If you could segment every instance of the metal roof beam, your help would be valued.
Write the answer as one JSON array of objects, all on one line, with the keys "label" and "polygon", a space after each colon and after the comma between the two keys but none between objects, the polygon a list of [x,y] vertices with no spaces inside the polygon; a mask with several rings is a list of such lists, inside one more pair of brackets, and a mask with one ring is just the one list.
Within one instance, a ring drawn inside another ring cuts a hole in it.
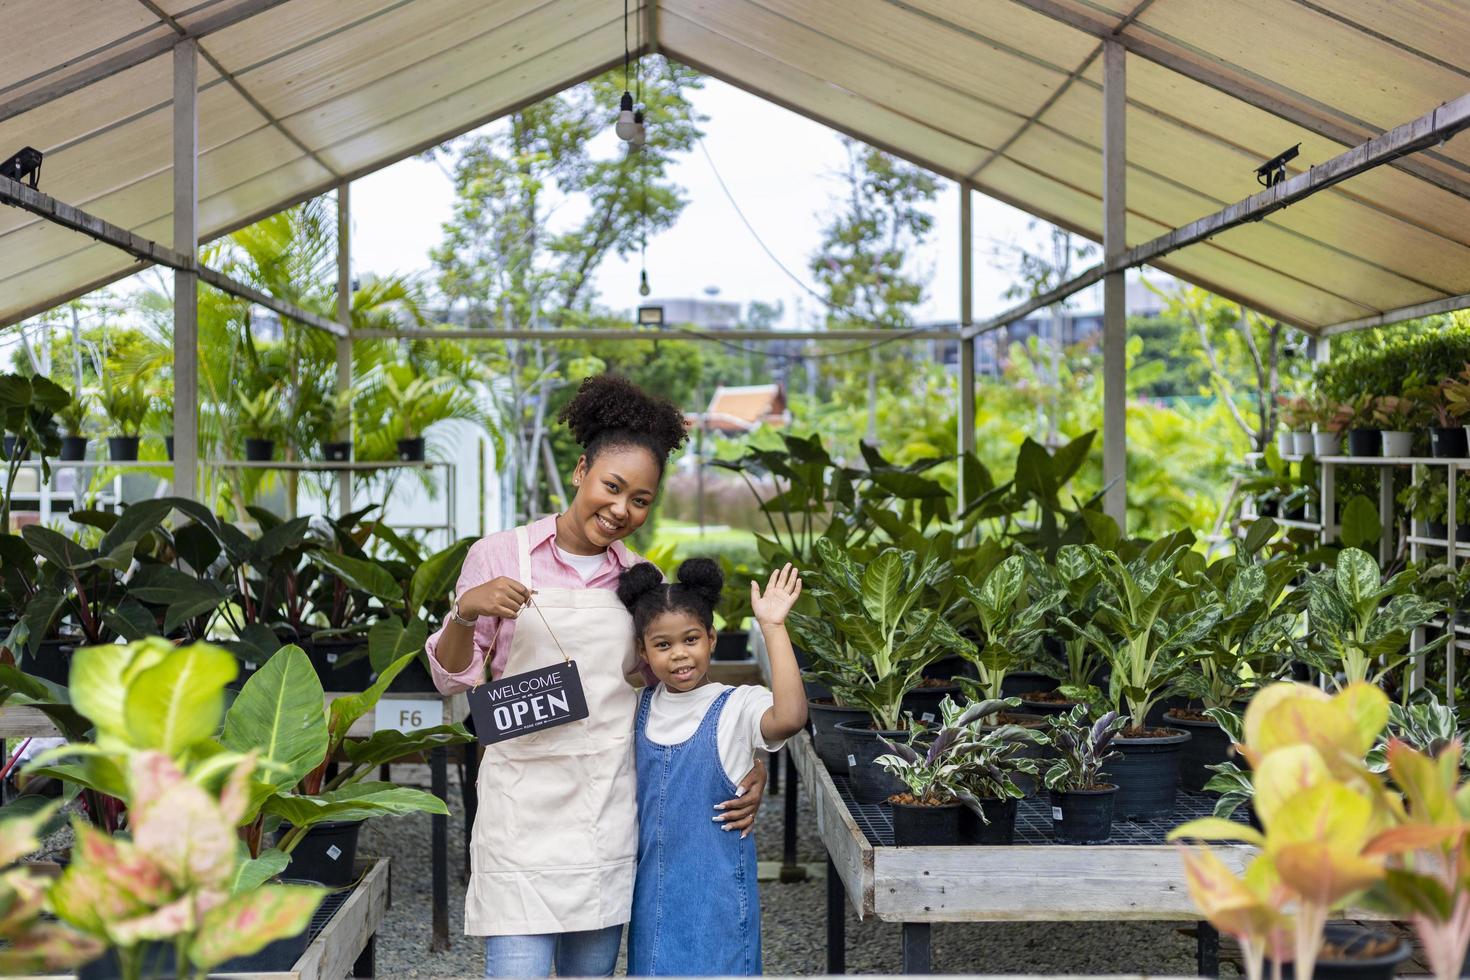
[{"label": "metal roof beam", "polygon": [[[1026,8],[1101,39],[1116,39],[1128,52],[1139,56],[1345,146],[1355,146],[1362,142],[1366,134],[1360,130],[1323,116],[1282,96],[1249,84],[1242,78],[1183,57],[1165,46],[1133,33],[1114,33],[1113,26],[1094,16],[1055,0],[1012,0]],[[1470,200],[1470,180],[1452,175],[1423,161],[1399,160],[1393,166],[1460,197]]]},{"label": "metal roof beam", "polygon": [[873,329],[799,330],[766,330],[744,329],[698,330],[675,327],[634,329],[602,328],[572,328],[544,330],[404,327],[395,329],[362,329],[351,332],[354,339],[508,340],[575,341],[630,340],[705,340],[715,342],[762,342],[796,340],[861,341],[895,342],[903,340],[927,341],[961,339],[961,331],[951,327],[928,327],[905,330]]},{"label": "metal roof beam", "polygon": [[341,324],[272,296],[198,263],[194,257],[164,246],[5,177],[0,177],[0,203],[16,206],[61,226],[87,235],[101,242],[118,248],[139,259],[184,272],[195,272],[200,280],[225,292],[336,336],[346,336],[347,330]]},{"label": "metal roof beam", "polygon": [[1470,307],[1470,292],[1440,299],[1386,311],[1372,316],[1338,323],[1323,328],[1318,336],[1329,336],[1373,327],[1389,325],[1416,318],[1453,312]]},{"label": "metal roof beam", "polygon": [[198,39],[225,29],[281,4],[287,0],[243,0],[228,9],[212,15],[204,15],[182,35],[170,35],[140,45],[45,83],[34,89],[0,103],[0,122],[8,119],[169,52],[178,41],[190,38]]}]

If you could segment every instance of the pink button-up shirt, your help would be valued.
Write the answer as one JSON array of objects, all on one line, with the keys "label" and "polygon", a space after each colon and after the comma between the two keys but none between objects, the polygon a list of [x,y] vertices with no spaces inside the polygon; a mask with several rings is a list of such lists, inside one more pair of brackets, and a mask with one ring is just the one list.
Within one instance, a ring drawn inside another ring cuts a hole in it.
[{"label": "pink button-up shirt", "polygon": [[[530,523],[528,530],[533,588],[595,588],[614,589],[623,570],[643,560],[619,542],[614,542],[605,553],[604,563],[589,580],[584,581],[580,572],[562,559],[555,546],[555,514]],[[448,671],[438,662],[435,652],[447,623],[427,640],[426,649],[435,686],[444,695],[454,694],[483,682],[487,655],[490,660],[492,680],[500,677],[507,661],[516,625],[515,619],[503,620],[498,617],[480,617],[474,632],[473,654],[469,666],[456,674]],[[456,587],[456,595],[462,595],[470,589],[502,576],[518,580],[520,575],[516,536],[513,529],[489,535],[476,542],[468,551]]]}]

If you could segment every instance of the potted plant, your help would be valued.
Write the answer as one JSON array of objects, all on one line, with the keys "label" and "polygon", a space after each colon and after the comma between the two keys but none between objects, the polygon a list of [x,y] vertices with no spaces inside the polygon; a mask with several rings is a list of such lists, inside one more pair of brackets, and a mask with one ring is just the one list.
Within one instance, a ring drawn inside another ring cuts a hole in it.
[{"label": "potted plant", "polygon": [[64,390],[40,374],[27,378],[17,374],[0,375],[0,424],[13,449],[5,451],[6,467],[4,494],[0,501],[0,535],[8,534],[10,527],[10,512],[13,489],[23,459],[32,452],[39,451],[43,479],[49,481],[51,473],[48,460],[55,456],[60,447],[54,415],[68,404],[70,397]]},{"label": "potted plant", "polygon": [[1381,431],[1376,420],[1376,397],[1364,391],[1348,403],[1351,419],[1348,430],[1348,448],[1350,455],[1361,457],[1376,457],[1382,455],[1383,448]]},{"label": "potted plant", "polygon": [[1325,395],[1319,394],[1314,396],[1311,403],[1314,420],[1313,443],[1313,453],[1319,457],[1339,455],[1342,449],[1342,435],[1352,422],[1353,414],[1351,406],[1328,399]]},{"label": "potted plant", "polygon": [[1467,452],[1461,455],[1470,454],[1470,425],[1464,425],[1465,421],[1470,419],[1470,366],[1468,366],[1457,375],[1442,382],[1442,396],[1448,417],[1460,421],[1466,437]]},{"label": "potted plant", "polygon": [[245,435],[244,444],[245,460],[257,462],[267,462],[273,459],[276,437],[281,430],[282,407],[283,399],[280,387],[277,383],[261,390],[252,395],[240,394],[238,405]]},{"label": "potted plant", "polygon": [[1102,651],[1096,646],[1097,631],[1089,627],[1096,612],[1098,575],[1081,545],[1067,544],[1058,549],[1054,565],[1039,559],[1028,561],[1034,600],[1045,608],[1042,627],[1043,639],[1036,658],[1044,673],[1062,681],[1050,691],[1027,692],[1018,696],[1027,713],[1046,715],[1067,713],[1079,703],[1099,703],[1101,698],[1097,677],[1103,665]]},{"label": "potted plant", "polygon": [[970,733],[960,717],[955,725],[924,732],[927,736],[914,747],[901,741],[880,740],[887,752],[873,761],[902,783],[905,791],[892,794],[886,799],[891,808],[895,846],[950,845],[959,843],[961,803],[957,776],[968,748],[966,738]]},{"label": "potted plant", "polygon": [[969,731],[963,764],[956,777],[957,795],[966,806],[960,815],[960,842],[984,845],[1009,845],[1013,843],[1018,801],[1028,795],[1039,774],[1039,749],[1046,744],[1046,737],[1036,730],[1014,725],[988,726],[985,719],[1015,705],[1014,699],[958,705],[948,698],[941,706],[942,726],[947,727],[965,726]]},{"label": "potted plant", "polygon": [[1112,666],[1109,695],[1114,709],[1127,708],[1128,726],[1115,741],[1121,754],[1108,769],[1108,778],[1120,787],[1116,804],[1120,815],[1147,819],[1173,812],[1183,745],[1191,738],[1187,730],[1149,726],[1150,709],[1202,653],[1199,644],[1220,619],[1221,603],[1184,579],[1179,568],[1190,548],[1173,536],[1155,542],[1138,557],[1126,563],[1114,553],[1087,545],[1089,557],[1099,574],[1101,593],[1095,624],[1104,633],[1099,642]]},{"label": "potted plant", "polygon": [[397,446],[398,459],[402,461],[421,461],[425,459],[425,440],[422,432],[429,426],[447,416],[447,407],[455,397],[450,378],[443,377],[433,378],[417,376],[411,366],[403,364],[389,365],[383,377],[385,391],[400,430]]},{"label": "potted plant", "polygon": [[743,562],[736,564],[722,554],[719,559],[724,575],[724,586],[719,607],[716,645],[711,659],[724,662],[742,662],[750,659],[750,635],[748,624],[752,617],[749,584],[757,575]]},{"label": "potted plant", "polygon": [[114,427],[114,434],[108,437],[109,459],[115,461],[135,461],[138,457],[138,447],[141,428],[149,410],[149,398],[142,384],[135,378],[130,379],[122,377],[121,369],[113,364],[102,375],[99,401],[101,408]]},{"label": "potted plant", "polygon": [[1428,408],[1423,402],[1407,395],[1394,396],[1386,395],[1375,399],[1373,417],[1382,434],[1382,456],[1401,458],[1412,456],[1414,432],[1423,427],[1429,416]]},{"label": "potted plant", "polygon": [[977,587],[963,575],[956,578],[960,594],[971,605],[981,644],[970,658],[978,673],[978,682],[964,677],[960,682],[975,696],[993,700],[1002,697],[1004,684],[1008,672],[1029,661],[1041,638],[1046,613],[1060,603],[1062,596],[1055,591],[1034,596],[1027,591],[1027,559],[1020,552],[1001,561]]},{"label": "potted plant", "polygon": [[1082,844],[1105,842],[1110,835],[1118,785],[1106,781],[1102,766],[1119,755],[1113,743],[1125,720],[1115,711],[1109,711],[1093,722],[1089,722],[1087,706],[1079,705],[1066,714],[1047,718],[1047,735],[1055,756],[1043,778],[1050,795],[1054,835],[1060,843]]},{"label": "potted plant", "polygon": [[1429,439],[1431,455],[1438,458],[1462,458],[1467,456],[1467,436],[1461,421],[1464,416],[1457,414],[1457,408],[1464,404],[1464,394],[1458,393],[1453,403],[1449,396],[1449,390],[1459,384],[1465,384],[1454,379],[1446,379],[1437,384],[1419,386],[1405,392],[1405,396],[1413,398],[1425,405],[1430,416]]},{"label": "potted plant", "polygon": [[971,646],[934,609],[920,608],[919,598],[948,575],[948,563],[933,557],[921,563],[914,553],[886,547],[862,569],[830,539],[820,538],[814,546],[818,565],[809,575],[810,591],[820,615],[793,613],[788,622],[813,664],[812,674],[829,687],[842,703],[867,710],[868,718],[861,723],[842,722],[834,727],[844,736],[853,795],[862,802],[876,803],[895,792],[894,781],[873,763],[882,752],[881,737],[896,742],[907,734],[900,728],[903,697],[918,684],[925,666],[948,655],[969,653]]},{"label": "potted plant", "polygon": [[80,461],[85,459],[88,439],[86,431],[95,398],[90,393],[80,390],[73,394],[68,403],[57,411],[56,415],[62,424],[64,435],[61,441],[59,459],[63,461]]},{"label": "potted plant", "polygon": [[321,444],[323,459],[330,462],[347,462],[351,460],[353,444],[350,438],[342,439],[338,436],[352,433],[353,403],[358,393],[355,386],[344,391],[335,392],[319,406],[313,427],[324,434]]},{"label": "potted plant", "polygon": [[1291,455],[1303,456],[1312,453],[1312,433],[1313,411],[1312,406],[1306,398],[1281,396],[1279,400],[1281,422],[1287,431],[1278,435],[1278,449],[1283,456]]}]

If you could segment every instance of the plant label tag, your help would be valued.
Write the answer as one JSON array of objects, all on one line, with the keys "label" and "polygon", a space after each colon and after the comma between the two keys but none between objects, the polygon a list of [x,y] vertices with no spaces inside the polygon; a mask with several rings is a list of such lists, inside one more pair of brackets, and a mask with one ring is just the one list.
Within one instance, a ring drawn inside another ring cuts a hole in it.
[{"label": "plant label tag", "polygon": [[343,853],[340,847],[334,844],[327,849],[325,853],[333,862],[337,861],[342,853]]},{"label": "plant label tag", "polygon": [[1055,821],[1061,821],[1063,818],[1063,812],[1061,807],[1057,806],[1051,806],[1052,819]]},{"label": "plant label tag", "polygon": [[926,712],[921,715],[921,720],[927,723],[933,723],[935,716],[930,712]]},{"label": "plant label tag", "polygon": [[467,694],[479,742],[488,745],[587,718],[589,713],[576,662],[568,662],[526,672],[475,687]]},{"label": "plant label tag", "polygon": [[338,654],[334,653],[327,653],[325,659],[328,664],[335,664],[338,659]]},{"label": "plant label tag", "polygon": [[847,762],[849,769],[856,766],[856,759],[854,755],[850,754],[847,757]]},{"label": "plant label tag", "polygon": [[435,727],[444,724],[444,712],[443,701],[439,699],[408,699],[384,698],[375,706],[374,731],[396,730],[402,732],[410,732],[418,729]]}]

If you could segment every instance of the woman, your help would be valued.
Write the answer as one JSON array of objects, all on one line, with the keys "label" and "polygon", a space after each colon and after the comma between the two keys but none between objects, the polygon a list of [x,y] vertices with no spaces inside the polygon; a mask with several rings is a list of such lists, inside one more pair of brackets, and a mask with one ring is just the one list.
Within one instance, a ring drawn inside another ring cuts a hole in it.
[{"label": "woman", "polygon": [[[626,678],[639,672],[631,616],[614,592],[622,571],[640,560],[621,543],[648,520],[668,457],[685,439],[683,414],[668,401],[651,397],[626,380],[606,375],[587,379],[560,415],[584,450],[573,475],[574,498],[566,512],[484,538],[469,549],[459,578],[451,616],[426,645],[437,688],[448,695],[486,681],[575,659],[589,711],[585,719],[487,746],[478,775],[479,808],[471,838],[472,872],[466,899],[465,934],[486,936],[486,976],[549,976],[553,962],[559,976],[608,976],[613,972],[624,923],[630,918],[637,846],[635,769],[632,736],[638,696]],[[749,826],[759,805],[765,767],[757,765],[743,782],[738,798],[718,805],[712,818],[740,830]]]}]

